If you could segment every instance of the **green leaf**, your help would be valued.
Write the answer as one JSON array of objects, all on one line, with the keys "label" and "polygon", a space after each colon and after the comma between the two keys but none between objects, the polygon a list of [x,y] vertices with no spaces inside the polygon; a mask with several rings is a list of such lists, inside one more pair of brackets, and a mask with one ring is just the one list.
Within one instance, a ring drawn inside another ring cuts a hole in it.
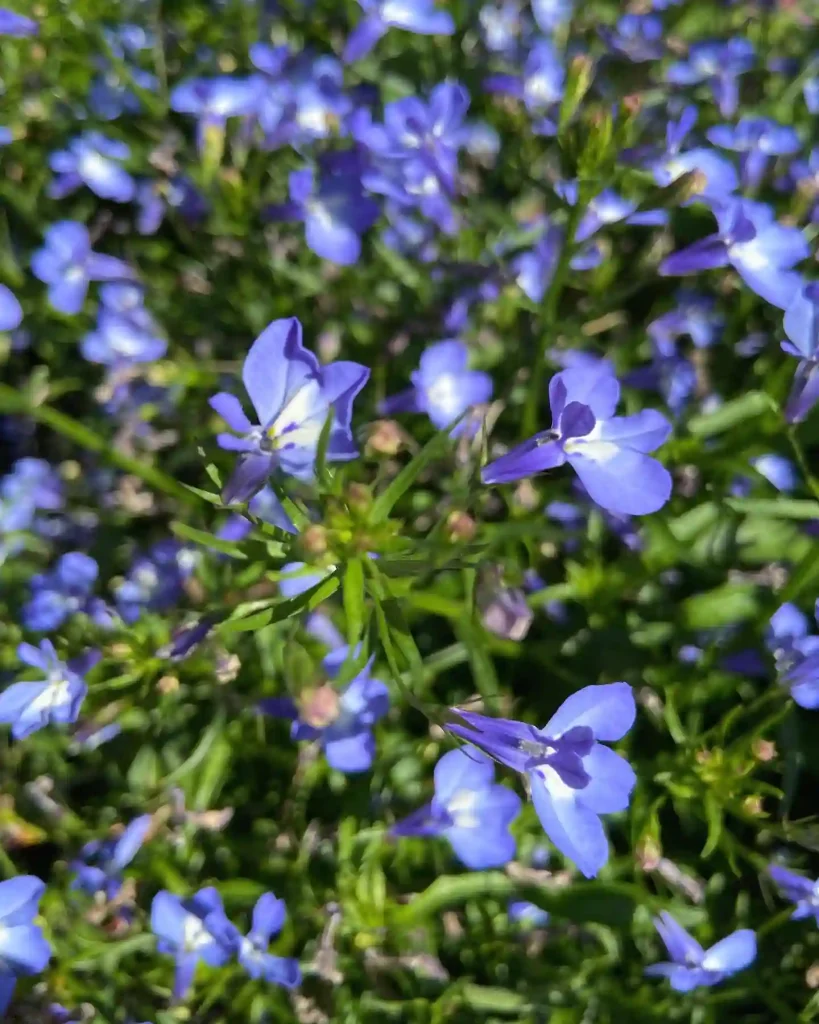
[{"label": "green leaf", "polygon": [[725,504],[733,510],[739,512],[771,519],[787,519],[803,521],[810,521],[819,519],[819,502],[808,499],[755,499],[727,498]]},{"label": "green leaf", "polygon": [[809,555],[803,559],[793,572],[788,582],[779,595],[780,603],[794,601],[805,591],[813,594],[819,582],[819,543],[813,547]]},{"label": "green leaf", "polygon": [[348,644],[352,646],[359,642],[363,632],[365,608],[364,571],[362,562],[360,558],[354,558],[348,562],[344,568],[343,589],[343,602],[346,624],[346,632]]},{"label": "green leaf", "polygon": [[758,596],[754,585],[735,583],[726,583],[710,591],[690,597],[683,602],[682,607],[683,620],[689,629],[706,629],[729,625],[753,618],[758,613]]},{"label": "green leaf", "polygon": [[171,523],[171,530],[175,535],[184,539],[217,551],[230,557],[243,560],[247,560],[247,555],[238,543],[220,539],[205,531],[193,528],[182,522],[176,521]]},{"label": "green leaf", "polygon": [[273,619],[274,613],[271,607],[253,614],[231,618],[224,621],[217,627],[217,631],[222,634],[234,633],[260,630],[269,624]]},{"label": "green leaf", "polygon": [[148,791],[155,790],[159,784],[162,772],[159,756],[153,747],[145,745],[137,753],[127,772],[127,779],[129,788],[140,791]]},{"label": "green leaf", "polygon": [[436,434],[424,447],[398,474],[375,500],[371,508],[369,518],[371,524],[375,525],[385,521],[396,504],[409,489],[427,466],[444,454],[451,444],[450,432],[463,417],[464,413],[458,419]]},{"label": "green leaf", "polygon": [[777,411],[771,396],[761,391],[751,391],[738,398],[727,402],[712,412],[695,416],[690,419],[688,426],[692,435],[701,438],[708,438],[724,432],[750,419],[760,416],[766,412]]},{"label": "green leaf", "polygon": [[332,406],[328,409],[328,413],[322,428],[317,447],[315,463],[315,476],[318,482],[323,485],[327,483],[327,454],[335,413]]}]

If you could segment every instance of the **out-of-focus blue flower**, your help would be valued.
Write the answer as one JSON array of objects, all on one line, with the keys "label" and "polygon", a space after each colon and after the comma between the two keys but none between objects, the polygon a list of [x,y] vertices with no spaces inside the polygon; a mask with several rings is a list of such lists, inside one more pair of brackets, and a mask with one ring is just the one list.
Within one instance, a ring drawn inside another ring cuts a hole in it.
[{"label": "out-of-focus blue flower", "polygon": [[771,864],[768,869],[769,874],[778,887],[782,896],[796,904],[791,919],[798,921],[812,916],[816,924],[819,925],[819,881],[814,881],[802,875],[797,874],[778,864]]},{"label": "out-of-focus blue flower", "polygon": [[45,236],[45,244],[32,255],[31,264],[33,272],[37,278],[48,285],[49,300],[52,306],[59,311],[68,314],[78,313],[82,308],[90,281],[106,281],[133,278],[133,273],[126,263],[116,258],[92,251],[88,230],[82,224],[72,221],[59,221],[47,229]]},{"label": "out-of-focus blue flower", "polygon": [[24,458],[15,462],[11,472],[0,480],[0,564],[10,555],[15,553],[22,544],[21,532],[37,526],[36,513],[40,510],[55,511],[63,507],[63,496],[61,483],[56,473],[44,459]]},{"label": "out-of-focus blue flower", "polygon": [[724,328],[725,318],[718,308],[714,298],[689,289],[680,289],[675,297],[676,305],[668,312],[658,317],[648,325],[648,333],[659,342],[675,340],[681,336],[688,335],[696,348],[706,348],[711,346]]},{"label": "out-of-focus blue flower", "polygon": [[651,965],[645,969],[646,976],[667,977],[674,991],[687,992],[702,986],[710,987],[719,984],[734,974],[748,967],[756,958],[757,946],[755,933],[748,929],[738,930],[706,950],[664,910],[653,922],[669,954],[671,961]]},{"label": "out-of-focus blue flower", "polygon": [[0,146],[7,146],[14,140],[14,136],[12,130],[5,126],[0,126]]},{"label": "out-of-focus blue flower", "polygon": [[432,801],[392,827],[391,834],[399,836],[444,836],[461,862],[470,869],[477,870],[502,866],[514,857],[516,845],[508,827],[520,811],[521,799],[511,790],[495,783],[495,772],[492,760],[473,747],[449,751],[437,762],[434,773],[435,791]]},{"label": "out-of-focus blue flower", "polygon": [[130,148],[123,142],[110,139],[98,132],[87,132],[71,141],[68,149],[55,152],[50,157],[49,164],[56,176],[49,186],[48,192],[52,198],[61,199],[84,184],[99,197],[119,202],[128,202],[134,197],[136,185],[131,175],[121,167],[119,163],[130,158]]},{"label": "out-of-focus blue flower", "polygon": [[[473,406],[484,404],[491,399],[493,387],[491,377],[485,373],[468,369],[469,351],[464,342],[454,339],[439,342],[429,346],[422,355],[419,368],[411,374],[412,387],[383,401],[380,412],[390,416],[397,412],[413,412],[426,413],[436,428],[443,429]],[[455,427],[455,433],[476,429],[477,425],[464,420]]]},{"label": "out-of-focus blue flower", "polygon": [[168,209],[176,210],[187,223],[194,224],[206,217],[209,209],[207,202],[190,179],[180,174],[167,181],[155,181],[143,180],[138,183],[135,196],[135,201],[139,209],[136,222],[137,231],[144,235],[153,235],[159,230]]},{"label": "out-of-focus blue flower", "polygon": [[279,591],[282,597],[289,600],[311,589],[326,578],[337,567],[331,566],[314,568],[301,561],[293,561],[283,565],[280,571],[279,580]]},{"label": "out-of-focus blue flower", "polygon": [[751,289],[767,301],[780,308],[786,308],[803,282],[800,275],[792,270],[794,265],[810,256],[809,246],[802,232],[797,228],[783,225],[774,220],[773,211],[767,205],[746,199],[734,198],[715,205],[714,213],[718,224],[718,231],[667,257],[660,265],[659,274],[675,276],[732,265]]},{"label": "out-of-focus blue flower", "polygon": [[482,39],[487,50],[492,53],[506,56],[510,58],[514,57],[524,31],[528,27],[522,12],[519,0],[492,0],[481,7],[478,17]]},{"label": "out-of-focus blue flower", "polygon": [[101,305],[95,330],[85,335],[81,342],[81,352],[86,359],[92,362],[114,367],[121,367],[136,363],[149,362],[160,358],[166,353],[167,341],[159,335],[159,329],[153,318],[143,305],[144,295],[142,288],[133,284],[105,284],[100,290]]},{"label": "out-of-focus blue flower", "polygon": [[262,979],[289,989],[297,987],[301,981],[301,972],[297,959],[277,956],[267,952],[271,937],[279,933],[284,925],[286,914],[284,901],[275,897],[273,893],[268,892],[261,896],[254,907],[251,930],[247,935],[242,937],[238,949],[238,961],[252,979]]},{"label": "out-of-focus blue flower", "polygon": [[808,110],[811,114],[815,114],[819,113],[819,77],[812,76],[806,79],[803,84],[803,96]]},{"label": "out-of-focus blue flower", "polygon": [[84,845],[79,858],[70,865],[76,874],[71,884],[72,888],[81,889],[91,895],[102,892],[109,901],[116,897],[122,886],[122,871],[132,861],[143,844],[151,828],[152,816],[148,814],[136,817],[118,837],[101,841],[94,840]]},{"label": "out-of-focus blue flower", "polygon": [[182,595],[185,580],[192,573],[197,557],[195,553],[172,539],[156,542],[147,554],[140,554],[134,560],[123,582],[115,589],[115,600],[120,614],[126,623],[134,623],[144,610],[161,611],[173,606]]},{"label": "out-of-focus blue flower", "polygon": [[791,493],[799,483],[799,477],[793,462],[785,457],[772,453],[768,453],[751,459],[751,464],[757,472],[770,482],[776,489],[784,493]]},{"label": "out-of-focus blue flower", "polygon": [[549,913],[531,902],[525,901],[511,901],[508,906],[508,915],[511,921],[517,925],[528,929],[545,927],[549,921]]},{"label": "out-of-focus blue flower", "polygon": [[592,499],[603,508],[619,514],[642,515],[656,511],[668,501],[672,484],[671,476],[661,464],[648,455],[666,440],[671,428],[667,420],[656,410],[646,410],[630,416],[618,417],[614,415],[620,392],[619,383],[606,363],[596,367],[565,370],[551,378],[549,392],[553,423],[551,428],[540,433],[484,467],[481,478],[485,484],[510,482],[570,463]]},{"label": "out-of-focus blue flower", "polygon": [[610,48],[617,53],[636,63],[659,60],[664,54],[662,19],[653,14],[624,14],[618,21],[614,30],[605,29],[600,32]]},{"label": "out-of-focus blue flower", "polygon": [[531,0],[532,13],[539,28],[545,33],[551,33],[568,23],[571,17],[574,5],[574,0]]},{"label": "out-of-focus blue flower", "polygon": [[[343,691],[339,692],[328,683],[305,692],[297,703],[289,698],[270,698],[259,702],[260,711],[292,720],[291,737],[296,741],[306,740],[319,742],[331,767],[345,773],[363,772],[371,767],[375,753],[375,742],[372,731],[374,724],[387,713],[389,706],[389,694],[386,684],[370,675],[373,658]],[[331,679],[339,672],[347,657],[348,647],[342,646],[330,652],[323,660],[324,669]]]},{"label": "out-of-focus blue flower", "polygon": [[[796,606],[789,602],[782,605],[771,618],[766,638],[766,645],[774,657],[780,682],[787,688],[796,704],[810,710],[819,709],[819,636],[809,634],[808,620]],[[817,602],[816,615],[819,622],[819,602]]]},{"label": "out-of-focus blue flower", "polygon": [[484,87],[488,92],[510,96],[523,101],[528,113],[538,119],[532,127],[537,134],[553,135],[556,130],[555,114],[563,95],[565,80],[565,72],[561,58],[555,46],[550,40],[540,38],[535,40],[526,58],[521,75],[497,74],[489,76],[484,82]]},{"label": "out-of-focus blue flower", "polygon": [[542,233],[532,248],[514,257],[511,262],[516,282],[526,296],[533,302],[540,303],[552,279],[557,266],[563,241],[563,231],[544,217],[539,226]]},{"label": "out-of-focus blue flower", "polygon": [[707,137],[714,145],[741,153],[741,168],[743,183],[747,188],[757,189],[766,171],[771,157],[796,153],[800,148],[799,136],[794,129],[767,118],[741,118],[736,125],[717,125],[708,130]]},{"label": "out-of-focus blue flower", "polygon": [[303,221],[305,227],[305,236],[308,247],[319,256],[342,265],[351,265],[358,261],[361,250],[361,236],[373,225],[379,214],[378,203],[364,195],[361,180],[362,167],[354,152],[342,154],[332,154],[320,161],[318,175],[309,167],[291,173],[289,179],[290,202],[278,207],[269,207],[266,212],[269,219],[290,219]]},{"label": "out-of-focus blue flower", "polygon": [[22,308],[19,302],[10,289],[5,286],[0,284],[0,331],[10,331],[15,329],[22,321]]},{"label": "out-of-focus blue flower", "polygon": [[42,640],[38,648],[25,642],[19,645],[17,651],[20,661],[44,673],[43,679],[13,683],[0,694],[0,723],[11,725],[14,739],[23,739],[50,723],[63,725],[77,721],[80,708],[87,692],[87,686],[83,677],[101,657],[98,652],[90,651],[68,663],[61,662],[50,640]]},{"label": "out-of-focus blue flower", "polygon": [[791,423],[801,422],[819,400],[819,284],[811,281],[798,289],[786,309],[783,325],[788,340],[781,343],[782,349],[799,360],[785,411],[786,420]]},{"label": "out-of-focus blue flower", "polygon": [[183,900],[163,889],[154,897],[151,910],[151,927],[158,940],[158,952],[174,955],[176,963],[175,978],[173,992],[175,999],[181,999],[192,985],[196,968],[200,960],[213,967],[224,966],[238,950],[241,936],[225,915],[220,895],[214,887],[200,889],[191,899]]},{"label": "out-of-focus blue flower", "polygon": [[93,597],[93,590],[98,574],[98,565],[94,559],[82,552],[69,552],[60,558],[54,570],[48,573],[35,575],[31,580],[32,593],[22,612],[24,625],[29,629],[46,632],[54,631],[69,617],[78,613],[85,613],[98,625],[106,627],[113,623],[113,616],[103,600]]},{"label": "out-of-focus blue flower", "polygon": [[356,457],[357,451],[351,432],[352,403],[369,378],[369,369],[357,363],[340,361],[321,367],[313,354],[303,347],[301,323],[295,318],[273,321],[256,340],[243,363],[243,382],[258,417],[258,425],[251,424],[236,396],[221,392],[210,400],[211,406],[239,436],[223,433],[216,438],[221,448],[240,453],[238,465],[223,491],[224,502],[246,501],[259,491],[275,470],[304,480],[312,477],[319,439],[328,416],[333,413],[326,458],[331,461],[347,461]]},{"label": "out-of-focus blue flower", "polygon": [[172,91],[170,97],[170,108],[177,112],[191,115],[197,118],[197,143],[200,151],[205,151],[210,133],[223,134],[228,118],[239,116],[249,116],[255,112],[260,92],[260,84],[257,77],[238,77],[224,75],[211,78],[196,78],[179,84]]},{"label": "out-of-focus blue flower", "polygon": [[139,113],[142,107],[141,99],[132,87],[132,83],[140,89],[152,92],[156,91],[158,80],[154,74],[134,66],[128,67],[128,80],[124,79],[116,68],[109,66],[105,58],[99,61],[100,71],[90,85],[88,96],[89,107],[96,116],[107,121],[115,120],[125,114],[133,115]]},{"label": "out-of-focus blue flower", "polygon": [[668,187],[684,175],[696,171],[701,180],[699,192],[688,201],[723,199],[736,190],[739,184],[736,172],[731,162],[709,147],[698,146],[685,150],[681,149],[697,120],[697,108],[689,105],[680,114],[678,119],[669,121],[666,128],[666,141],[664,149],[656,150],[650,146],[646,152],[638,151],[644,165],[653,175],[660,187]]},{"label": "out-of-focus blue flower", "polygon": [[542,729],[513,720],[496,719],[453,707],[448,729],[501,763],[527,776],[535,809],[549,840],[588,877],[594,877],[608,860],[609,847],[599,815],[626,809],[636,778],[630,764],[604,744],[620,739],[633,725],[636,709],[631,687],[625,683],[587,686],[569,697]]},{"label": "out-of-focus blue flower", "polygon": [[7,36],[19,38],[36,35],[39,30],[38,22],[4,8],[0,8],[0,36]]},{"label": "out-of-focus blue flower", "polygon": [[389,28],[398,28],[419,35],[452,35],[456,28],[451,15],[435,6],[434,0],[357,0],[364,11],[364,17],[348,37],[344,50],[344,60],[349,63],[359,60],[371,51],[373,47]]},{"label": "out-of-focus blue flower", "polygon": [[51,950],[39,927],[33,923],[38,913],[38,905],[46,887],[40,879],[26,874],[0,882],[0,1018],[4,1017],[12,997],[17,977],[36,975],[46,969],[51,955]]},{"label": "out-of-focus blue flower", "polygon": [[673,85],[694,85],[705,81],[710,85],[722,117],[732,117],[737,109],[739,101],[739,88],[738,77],[752,68],[756,57],[754,46],[748,39],[739,37],[723,41],[706,41],[695,43],[691,46],[687,60],[671,64],[666,73],[666,80]]}]

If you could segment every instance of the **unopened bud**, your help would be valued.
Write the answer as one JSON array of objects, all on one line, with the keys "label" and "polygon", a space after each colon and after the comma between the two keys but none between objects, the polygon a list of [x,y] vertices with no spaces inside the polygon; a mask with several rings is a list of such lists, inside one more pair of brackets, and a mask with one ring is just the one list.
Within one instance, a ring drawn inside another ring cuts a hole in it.
[{"label": "unopened bud", "polygon": [[467,513],[460,511],[452,511],[447,520],[447,529],[449,536],[452,541],[457,541],[470,542],[474,537],[477,530],[477,525],[474,519]]},{"label": "unopened bud", "polygon": [[527,635],[533,619],[533,612],[527,603],[524,592],[520,589],[499,588],[479,595],[478,601],[481,612],[483,625],[490,632],[500,637],[521,642]]},{"label": "unopened bud", "polygon": [[393,456],[399,453],[405,443],[405,434],[397,423],[392,420],[378,420],[371,425],[366,444],[368,450],[373,453]]},{"label": "unopened bud", "polygon": [[324,554],[328,551],[327,530],[322,526],[314,524],[306,528],[301,536],[300,543],[303,550],[307,555],[319,556]]},{"label": "unopened bud", "polygon": [[769,762],[775,759],[777,755],[776,745],[771,741],[759,738],[754,741],[752,748],[754,755],[758,761],[765,762]]},{"label": "unopened bud", "polygon": [[819,988],[819,961],[812,964],[808,969],[805,975],[805,981],[807,986],[811,989],[815,989]]},{"label": "unopened bud", "polygon": [[353,510],[363,511],[369,508],[372,502],[372,495],[370,489],[362,483],[352,483],[347,489],[346,493],[348,506]]},{"label": "unopened bud", "polygon": [[168,695],[178,690],[180,685],[177,677],[170,675],[165,675],[159,679],[156,685],[159,692],[164,695]]}]

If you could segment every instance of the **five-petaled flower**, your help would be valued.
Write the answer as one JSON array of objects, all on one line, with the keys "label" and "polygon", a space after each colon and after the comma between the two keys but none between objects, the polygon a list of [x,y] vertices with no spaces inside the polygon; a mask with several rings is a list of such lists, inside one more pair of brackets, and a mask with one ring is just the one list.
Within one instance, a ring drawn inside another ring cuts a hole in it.
[{"label": "five-petaled flower", "polygon": [[122,870],[133,860],[149,833],[153,819],[149,813],[136,818],[116,837],[100,841],[94,840],[84,845],[79,858],[70,865],[76,873],[71,888],[79,888],[92,895],[101,891],[109,901],[114,899],[122,887]]},{"label": "five-petaled flower", "polygon": [[297,960],[272,954],[267,951],[272,936],[280,933],[286,918],[286,910],[284,901],[275,897],[273,893],[267,892],[258,899],[253,911],[251,930],[247,935],[241,937],[238,948],[238,960],[252,979],[261,979],[290,989],[298,986],[301,981],[301,971]]},{"label": "five-petaled flower", "polygon": [[48,285],[49,301],[56,310],[68,314],[76,314],[82,309],[90,281],[105,281],[134,278],[133,272],[124,262],[114,257],[94,252],[91,247],[89,232],[84,225],[73,221],[60,221],[49,228],[45,235],[45,244],[32,255],[31,266],[36,277]]},{"label": "five-petaled flower", "polygon": [[688,992],[698,987],[716,985],[749,966],[756,958],[757,947],[755,933],[748,929],[737,930],[706,950],[669,914],[664,911],[653,921],[672,961],[651,965],[644,970],[647,976],[667,977],[672,988],[679,992]]}]

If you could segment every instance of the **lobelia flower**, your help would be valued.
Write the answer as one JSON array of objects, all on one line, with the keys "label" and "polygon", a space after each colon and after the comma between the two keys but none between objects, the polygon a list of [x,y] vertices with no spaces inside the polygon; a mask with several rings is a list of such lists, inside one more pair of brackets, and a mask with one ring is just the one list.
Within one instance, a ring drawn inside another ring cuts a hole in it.
[{"label": "lobelia flower", "polygon": [[18,327],[22,321],[23,313],[19,302],[10,289],[3,285],[0,285],[0,331],[11,331]]},{"label": "lobelia flower", "polygon": [[270,220],[301,220],[305,226],[305,239],[309,248],[318,255],[341,265],[352,265],[358,261],[361,251],[361,237],[377,220],[379,213],[378,203],[364,195],[361,180],[362,166],[355,152],[331,154],[320,161],[317,174],[311,167],[292,172],[289,177],[290,201],[284,205],[267,207],[266,215]]},{"label": "lobelia flower", "polygon": [[778,490],[784,493],[790,493],[795,490],[799,482],[799,478],[794,463],[785,457],[772,453],[767,453],[750,459],[750,463],[754,469]]},{"label": "lobelia flower", "polygon": [[315,356],[303,346],[301,324],[295,317],[272,322],[252,345],[243,365],[243,381],[260,422],[254,426],[245,414],[238,399],[231,394],[219,393],[210,400],[210,405],[240,437],[224,433],[217,436],[217,442],[223,449],[240,453],[239,462],[223,491],[224,503],[248,500],[264,486],[270,476],[276,471],[302,479],[312,479],[319,440],[328,416],[333,415],[327,449],[327,461],[349,461],[358,455],[351,431],[352,403],[369,378],[369,369],[359,364],[342,360],[321,367]]},{"label": "lobelia flower", "polygon": [[161,611],[173,606],[182,595],[185,581],[194,569],[197,558],[197,553],[173,540],[165,540],[155,543],[148,552],[136,556],[123,582],[115,589],[115,599],[119,613],[126,623],[131,624],[137,620],[144,610]]},{"label": "lobelia flower", "polygon": [[247,972],[251,979],[260,979],[291,989],[297,987],[301,982],[301,971],[297,959],[278,956],[267,952],[271,937],[279,933],[285,922],[286,910],[284,901],[275,897],[273,893],[268,892],[261,895],[254,908],[250,933],[241,937],[238,949],[238,961]]},{"label": "lobelia flower", "polygon": [[0,694],[0,723],[11,725],[12,736],[20,741],[50,723],[63,725],[75,722],[88,689],[83,676],[101,659],[99,652],[89,651],[67,663],[60,661],[50,640],[42,640],[38,647],[22,642],[17,649],[18,658],[25,664],[44,672],[43,679],[13,683]]},{"label": "lobelia flower", "polygon": [[166,181],[158,181],[143,180],[138,183],[134,199],[138,207],[136,226],[138,233],[145,235],[153,235],[159,230],[168,209],[176,210],[187,223],[196,224],[207,216],[209,208],[207,202],[189,178],[181,173]]},{"label": "lobelia flower", "polygon": [[819,399],[819,283],[810,282],[798,289],[786,309],[783,324],[788,340],[781,343],[782,350],[799,358],[790,394],[785,409],[785,418],[790,423],[802,422]]},{"label": "lobelia flower", "polygon": [[490,53],[502,55],[513,58],[519,45],[524,29],[529,27],[525,22],[518,0],[498,0],[498,2],[485,3],[480,10],[478,16],[482,40],[486,48]]},{"label": "lobelia flower", "polygon": [[547,39],[536,39],[528,53],[520,76],[504,74],[491,75],[483,82],[486,92],[509,96],[523,101],[528,112],[533,116],[541,118],[532,126],[536,134],[553,135],[557,129],[555,114],[564,92],[565,72],[561,58],[553,43]]},{"label": "lobelia flower", "polygon": [[725,326],[725,318],[719,311],[714,298],[689,289],[680,289],[675,296],[676,305],[671,310],[652,321],[648,326],[649,335],[658,341],[672,341],[684,335],[689,337],[696,348],[706,348],[712,345]]},{"label": "lobelia flower", "polygon": [[739,100],[739,90],[738,77],[751,69],[755,60],[755,52],[753,44],[745,38],[733,38],[726,41],[706,41],[692,44],[686,61],[672,63],[666,71],[666,81],[675,85],[694,85],[705,81],[709,84],[722,117],[732,117],[736,111]]},{"label": "lobelia flower", "polygon": [[482,472],[483,484],[493,484],[513,481],[570,463],[592,500],[605,509],[621,515],[644,515],[659,510],[671,495],[672,480],[668,471],[648,454],[665,442],[671,430],[669,422],[657,410],[646,410],[630,416],[620,417],[614,415],[621,387],[607,362],[593,366],[564,370],[553,377],[548,387],[553,421],[551,429],[542,432],[485,466]]},{"label": "lobelia flower", "polygon": [[528,901],[510,901],[507,910],[510,920],[515,924],[526,929],[543,928],[548,924],[550,916],[548,912]]},{"label": "lobelia flower", "polygon": [[279,583],[279,594],[286,599],[291,599],[311,589],[326,578],[331,572],[335,571],[336,566],[327,566],[314,569],[302,561],[295,561],[284,564],[280,570]]},{"label": "lobelia flower", "polygon": [[39,30],[38,22],[4,8],[0,8],[0,36],[7,36],[21,38],[36,35]]},{"label": "lobelia flower", "polygon": [[[461,416],[471,407],[489,402],[493,391],[492,379],[488,374],[468,369],[469,351],[465,342],[453,339],[441,341],[427,347],[421,357],[419,369],[411,373],[412,387],[385,400],[378,409],[382,415],[392,415],[398,412],[413,412],[426,413],[434,426],[440,430]],[[453,430],[453,436],[466,430],[474,433],[479,424],[463,420]]]},{"label": "lobelia flower", "polygon": [[661,275],[675,276],[731,265],[754,292],[778,308],[786,308],[802,283],[801,276],[791,268],[810,255],[808,243],[800,229],[783,225],[776,221],[770,206],[747,199],[733,198],[714,205],[714,212],[718,226],[718,231],[667,257],[658,268]]},{"label": "lobelia flower", "polygon": [[113,624],[113,615],[103,600],[94,597],[92,592],[98,575],[98,566],[96,560],[81,552],[69,552],[59,559],[55,568],[49,573],[35,575],[31,580],[32,595],[23,608],[23,622],[26,628],[43,632],[55,630],[69,617],[78,613],[84,613],[99,626],[108,627]]},{"label": "lobelia flower", "polygon": [[451,14],[435,6],[434,0],[357,0],[364,11],[364,17],[350,34],[344,47],[343,60],[348,63],[355,62],[368,54],[389,28],[398,28],[418,35],[452,35],[456,29]]},{"label": "lobelia flower", "polygon": [[209,78],[196,78],[179,84],[172,91],[170,97],[171,110],[197,117],[197,144],[200,152],[204,151],[211,135],[223,135],[228,118],[239,116],[249,116],[255,112],[260,92],[260,82],[254,77],[244,78],[225,75]]},{"label": "lobelia flower", "polygon": [[811,114],[815,114],[819,113],[819,77],[811,76],[804,81],[803,86],[803,96],[808,110]]},{"label": "lobelia flower", "polygon": [[545,33],[552,33],[570,21],[574,5],[574,0],[531,0],[532,13],[539,28]]},{"label": "lobelia flower", "polygon": [[159,335],[159,329],[153,318],[143,305],[144,294],[142,288],[133,284],[124,283],[116,284],[104,284],[100,290],[101,307],[99,311],[96,328],[82,339],[80,348],[83,356],[89,361],[117,368],[137,363],[150,362],[161,358],[166,353],[167,341]]},{"label": "lobelia flower", "polygon": [[38,529],[40,524],[36,517],[37,510],[55,511],[61,509],[64,503],[61,480],[50,465],[42,459],[24,458],[15,462],[11,472],[0,480],[0,564],[10,555],[15,553],[23,544],[22,538],[14,535],[31,528]]},{"label": "lobelia flower", "polygon": [[492,718],[453,707],[447,729],[484,751],[495,760],[527,776],[534,808],[550,841],[588,877],[594,877],[607,862],[610,849],[599,815],[626,810],[636,778],[630,764],[604,744],[620,739],[633,725],[636,709],[631,687],[625,683],[587,686],[568,698],[542,729],[518,721]]},{"label": "lobelia flower", "polygon": [[151,828],[152,816],[147,814],[138,817],[131,822],[118,837],[101,841],[94,840],[84,845],[79,858],[70,865],[76,874],[71,883],[72,889],[81,889],[91,895],[101,891],[109,902],[119,894],[123,883],[121,872],[132,861],[143,844]]},{"label": "lobelia flower", "polygon": [[819,926],[819,882],[793,872],[780,865],[771,864],[768,869],[768,873],[778,887],[782,896],[797,904],[790,919],[798,921],[812,916]]},{"label": "lobelia flower", "polygon": [[664,31],[662,20],[654,14],[624,14],[618,21],[614,30],[600,30],[610,49],[636,63],[660,60],[664,54],[663,35]]},{"label": "lobelia flower", "polygon": [[[372,731],[374,724],[387,713],[389,706],[389,694],[386,684],[370,675],[373,657],[343,692],[339,692],[327,683],[303,693],[298,704],[290,698],[271,698],[260,701],[258,707],[262,712],[292,720],[291,738],[296,741],[318,741],[330,767],[345,773],[363,772],[371,767],[375,753],[375,743]],[[330,652],[323,660],[324,670],[331,679],[337,675],[347,658],[348,648],[343,646]]]},{"label": "lobelia flower", "polygon": [[33,923],[38,913],[38,904],[46,888],[45,884],[35,876],[25,875],[11,878],[0,882],[0,1018],[4,1017],[11,1000],[17,977],[36,975],[46,969],[52,951],[39,926]]},{"label": "lobelia flower", "polygon": [[718,125],[708,129],[707,138],[716,146],[741,153],[741,170],[743,183],[746,188],[756,189],[762,181],[772,156],[796,154],[800,148],[799,136],[794,129],[767,118],[741,118],[736,125]]},{"label": "lobelia flower", "polygon": [[672,988],[679,992],[688,992],[698,987],[716,985],[749,966],[756,958],[757,946],[755,933],[748,929],[737,930],[706,950],[684,929],[665,910],[653,921],[672,961],[651,965],[645,969],[646,976],[667,977]]},{"label": "lobelia flower", "polygon": [[551,223],[546,217],[536,225],[542,229],[542,233],[532,249],[524,252],[513,258],[511,265],[516,282],[526,296],[532,301],[537,303],[541,302],[552,279],[558,263],[563,242],[563,232],[561,228]]},{"label": "lobelia flower", "polygon": [[438,760],[434,772],[434,795],[432,801],[392,827],[390,833],[396,836],[442,836],[447,839],[458,859],[468,868],[476,870],[503,866],[515,856],[516,843],[508,828],[520,811],[521,800],[512,790],[495,783],[495,771],[493,761],[475,748],[451,750]]},{"label": "lobelia flower", "polygon": [[[766,636],[766,645],[773,655],[780,681],[789,691],[795,703],[808,710],[819,710],[819,637],[808,633],[808,620],[796,606],[789,602],[782,605],[772,616]],[[819,622],[819,602],[816,603],[816,617]]]},{"label": "lobelia flower", "polygon": [[70,194],[84,184],[99,197],[119,202],[128,202],[134,197],[136,186],[133,177],[119,165],[130,157],[130,149],[128,145],[120,141],[110,139],[98,132],[90,131],[70,141],[68,149],[55,152],[50,157],[49,164],[56,176],[49,186],[48,193],[51,198],[60,199]]},{"label": "lobelia flower", "polygon": [[32,255],[31,264],[34,275],[48,286],[49,301],[54,308],[66,314],[77,314],[82,308],[90,281],[107,281],[119,279],[132,279],[134,275],[131,269],[122,261],[113,257],[94,252],[91,247],[90,237],[86,226],[74,221],[60,221],[48,228],[45,235],[45,244]]},{"label": "lobelia flower", "polygon": [[213,967],[224,966],[239,949],[240,934],[227,918],[218,891],[211,886],[199,890],[192,898],[184,900],[166,890],[161,890],[153,899],[151,910],[151,928],[158,939],[158,952],[174,955],[176,964],[173,994],[176,1000],[182,999],[192,985],[197,965],[200,960]]}]

